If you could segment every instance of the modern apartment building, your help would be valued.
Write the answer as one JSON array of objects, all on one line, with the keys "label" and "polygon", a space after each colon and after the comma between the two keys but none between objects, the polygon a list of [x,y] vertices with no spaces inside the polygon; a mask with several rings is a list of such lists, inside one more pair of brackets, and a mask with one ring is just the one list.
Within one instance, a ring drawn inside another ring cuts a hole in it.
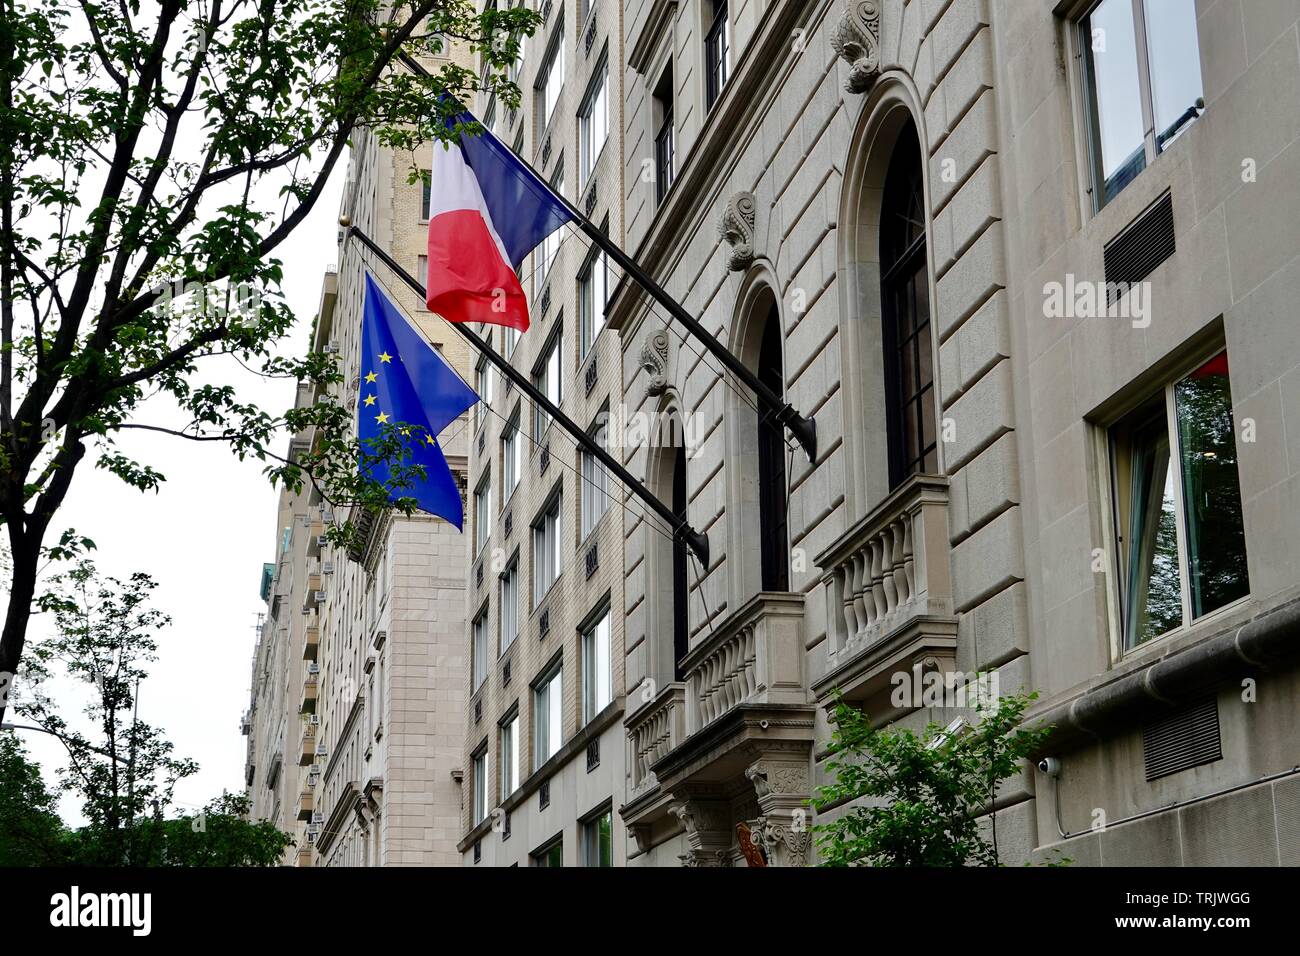
[{"label": "modern apartment building", "polygon": [[[464,642],[471,663],[463,731],[464,802],[459,849],[469,865],[620,865],[624,859],[625,833],[616,812],[625,790],[623,713],[624,531],[632,507],[598,462],[505,378],[480,360],[474,382],[483,402],[476,408],[469,446],[470,571]],[[621,9],[615,0],[552,2],[540,6],[545,22],[527,42],[516,72],[524,103],[513,113],[491,99],[475,105],[481,120],[617,241],[622,238],[624,169],[619,105],[623,100]],[[622,399],[623,357],[618,338],[604,330],[605,306],[614,276],[607,261],[585,238],[568,227],[554,234],[527,259],[521,278],[530,300],[531,327],[524,335],[486,325],[480,333],[543,393],[600,441],[609,441],[609,418]]]},{"label": "modern apartment building", "polygon": [[628,465],[710,537],[708,568],[628,514],[622,602],[629,788],[618,807],[630,865],[744,865],[743,823],[771,865],[815,863],[809,828],[848,809],[812,815],[805,802],[825,776],[828,701],[838,691],[882,722],[944,724],[966,712],[893,696],[900,682],[995,670],[999,691],[1037,690],[1034,713],[1056,727],[1042,764],[999,789],[996,824],[1002,860],[1111,865],[1300,863],[1300,783],[1295,726],[1300,675],[1300,324],[1300,33],[1295,5],[1271,0],[744,0],[628,0],[624,13],[625,248],[765,382],[818,424],[815,462],[772,425],[766,406],[623,283],[611,300],[608,323],[622,339],[628,411],[672,420],[671,436],[622,449]]}]

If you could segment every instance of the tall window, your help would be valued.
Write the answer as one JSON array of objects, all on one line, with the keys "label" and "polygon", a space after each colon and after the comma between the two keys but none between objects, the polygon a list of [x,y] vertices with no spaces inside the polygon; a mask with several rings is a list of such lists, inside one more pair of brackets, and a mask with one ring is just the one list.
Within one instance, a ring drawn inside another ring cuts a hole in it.
[{"label": "tall window", "polygon": [[421,183],[421,204],[420,221],[425,222],[429,221],[431,210],[431,171],[425,169]]},{"label": "tall window", "polygon": [[558,576],[561,568],[561,497],[557,494],[533,526],[533,552],[534,604],[539,603],[543,599]]},{"label": "tall window", "polygon": [[608,135],[607,69],[602,67],[586,96],[579,115],[579,128],[580,138],[579,187],[584,186],[593,170]]},{"label": "tall window", "polygon": [[492,400],[492,373],[486,358],[482,356],[476,364],[475,369],[475,391],[482,401],[474,405],[475,424],[476,430],[484,424],[488,417],[488,409]]},{"label": "tall window", "polygon": [[428,281],[428,259],[427,255],[417,255],[416,276],[420,284],[427,287]]},{"label": "tall window", "polygon": [[501,725],[500,738],[501,794],[502,801],[517,789],[521,780],[519,744],[519,716],[517,712]]},{"label": "tall window", "polygon": [[485,475],[474,492],[475,514],[475,545],[476,553],[480,553],[486,544],[490,535],[492,518],[492,501],[490,475]]},{"label": "tall window", "polygon": [[539,73],[538,100],[538,114],[542,119],[542,131],[546,128],[558,103],[564,82],[564,36],[561,30],[553,42]]},{"label": "tall window", "polygon": [[[608,474],[604,466],[593,453],[584,449],[581,455],[581,536],[584,540],[594,529],[609,507],[608,485]],[[603,412],[589,433],[600,448],[607,449],[607,429],[604,418],[607,413]]]},{"label": "tall window", "polygon": [[[787,537],[786,447],[784,439],[784,428],[775,418],[778,409],[760,399],[758,411],[758,463],[761,587],[765,591],[789,591],[789,549]],[[764,326],[760,347],[758,377],[777,396],[784,394],[781,324],[777,307],[773,302]]]},{"label": "tall window", "polygon": [[582,633],[583,725],[587,723],[603,710],[612,700],[611,642],[610,615],[607,609],[599,619]]},{"label": "tall window", "polygon": [[[545,237],[539,247],[541,253],[534,253],[534,294],[540,296],[545,287],[551,267],[558,253],[563,236],[563,227],[553,231]],[[560,196],[565,196],[563,161],[557,164],[550,181],[551,188]]]},{"label": "tall window", "polygon": [[562,665],[558,663],[534,686],[534,717],[536,757],[536,766],[540,767],[561,748],[563,734],[563,698]]},{"label": "tall window", "polygon": [[[534,370],[533,383],[557,408],[562,401],[561,342],[561,335],[556,332]],[[540,441],[550,422],[550,415],[539,405],[534,404],[534,439]],[[556,325],[562,328],[562,322]]]},{"label": "tall window", "polygon": [[1162,391],[1111,428],[1112,479],[1126,649],[1178,629],[1248,594],[1249,584],[1227,356],[1220,352]]},{"label": "tall window", "polygon": [[609,274],[608,257],[604,250],[589,256],[579,277],[580,343],[580,355],[585,358],[605,323],[609,286]]},{"label": "tall window", "polygon": [[1081,48],[1088,115],[1094,208],[1100,209],[1124,188],[1204,110],[1195,0],[1100,0],[1080,22],[1078,42]]},{"label": "tall window", "polygon": [[487,818],[489,794],[488,785],[488,757],[486,745],[480,751],[473,756],[473,797],[472,816],[475,826]]},{"label": "tall window", "polygon": [[522,437],[519,432],[521,408],[517,405],[501,438],[502,462],[502,498],[503,506],[508,501],[519,481],[522,470]]},{"label": "tall window", "polygon": [[672,70],[670,66],[664,73],[656,87],[653,95],[656,124],[654,133],[656,188],[656,202],[662,201],[672,184],[675,172],[674,164],[675,160],[673,104],[674,98]]},{"label": "tall window", "polygon": [[516,639],[518,632],[519,610],[519,570],[518,559],[516,556],[499,579],[499,652],[504,653]]},{"label": "tall window", "polygon": [[587,867],[612,867],[612,811],[607,809],[602,813],[588,820],[583,823],[583,840],[584,862]]},{"label": "tall window", "polygon": [[900,133],[886,177],[880,227],[882,308],[890,483],[894,488],[911,475],[938,471],[934,399],[934,384],[921,156],[914,126],[909,122]]},{"label": "tall window", "polygon": [[706,100],[706,109],[711,108],[719,96],[727,80],[730,32],[729,34],[728,9],[726,0],[713,0],[712,4],[706,4],[706,10],[710,5],[712,9],[712,17],[705,35]]},{"label": "tall window", "polygon": [[482,611],[474,618],[472,625],[472,691],[477,691],[485,681],[488,665],[488,610],[485,606]]}]

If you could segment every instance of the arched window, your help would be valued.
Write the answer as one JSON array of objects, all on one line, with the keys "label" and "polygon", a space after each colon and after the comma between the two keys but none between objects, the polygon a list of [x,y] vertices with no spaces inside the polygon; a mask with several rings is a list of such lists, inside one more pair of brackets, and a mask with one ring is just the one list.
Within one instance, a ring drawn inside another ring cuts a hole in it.
[{"label": "arched window", "polygon": [[[787,538],[786,451],[783,426],[774,419],[778,409],[760,399],[758,411],[758,460],[760,540],[761,550],[761,590],[766,591],[789,591],[789,551]],[[784,393],[780,317],[774,302],[766,317],[760,342],[757,373],[760,380],[777,396]]]},{"label": "arched window", "polygon": [[929,294],[921,152],[914,124],[909,121],[899,134],[885,179],[880,224],[880,261],[890,487],[896,487],[912,474],[938,472],[931,315]]}]

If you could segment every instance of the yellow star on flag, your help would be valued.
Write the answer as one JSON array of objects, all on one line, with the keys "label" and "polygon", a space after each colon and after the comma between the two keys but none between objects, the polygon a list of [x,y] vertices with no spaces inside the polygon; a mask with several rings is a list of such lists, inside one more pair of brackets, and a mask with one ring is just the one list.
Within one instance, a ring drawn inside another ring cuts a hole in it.
[{"label": "yellow star on flag", "polygon": [[373,405],[376,400],[376,395],[370,395],[365,398],[364,403],[367,407]]},{"label": "yellow star on flag", "polygon": [[392,356],[386,352],[382,352],[379,356],[381,363],[391,363]]},{"label": "yellow star on flag", "polygon": [[376,422],[380,424],[384,424],[388,421],[388,417],[386,413],[381,412],[376,418]]},{"label": "yellow star on flag", "polygon": [[365,383],[375,383],[377,380],[377,374],[373,371],[368,373],[365,377]]}]

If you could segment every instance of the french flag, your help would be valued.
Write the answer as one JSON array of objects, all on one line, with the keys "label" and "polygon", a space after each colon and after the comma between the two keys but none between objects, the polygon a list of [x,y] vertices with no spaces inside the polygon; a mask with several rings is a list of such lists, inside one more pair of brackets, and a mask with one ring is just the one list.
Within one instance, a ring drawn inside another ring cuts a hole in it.
[{"label": "french flag", "polygon": [[[434,142],[431,175],[426,306],[449,321],[494,323],[525,331],[529,325],[527,302],[517,272],[526,255],[546,237],[574,218],[558,196],[490,132],[486,130],[480,135],[461,134],[458,143]],[[471,114],[465,111],[448,121],[448,127],[475,122]]]}]

